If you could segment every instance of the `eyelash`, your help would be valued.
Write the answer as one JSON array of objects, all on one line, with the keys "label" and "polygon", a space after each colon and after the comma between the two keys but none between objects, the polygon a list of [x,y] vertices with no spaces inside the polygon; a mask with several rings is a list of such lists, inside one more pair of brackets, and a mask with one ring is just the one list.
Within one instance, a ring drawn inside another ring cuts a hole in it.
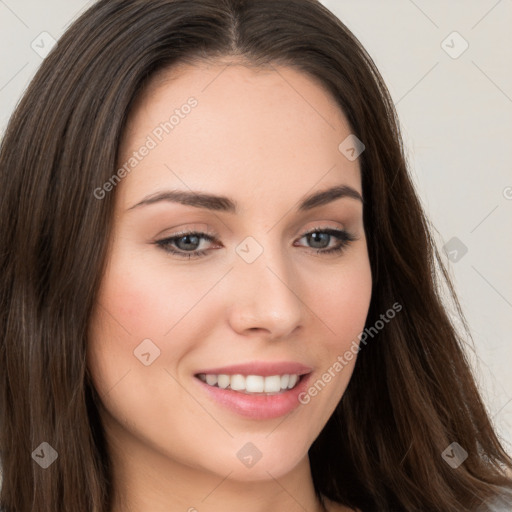
[{"label": "eyelash", "polygon": [[[179,250],[173,249],[170,244],[187,236],[195,236],[203,239],[209,242],[216,242],[215,236],[210,234],[196,231],[184,231],[167,238],[153,242],[158,246],[165,251],[170,254],[189,259],[204,257],[209,250],[203,250],[191,252],[186,252]],[[325,255],[330,254],[340,253],[352,242],[359,238],[344,230],[339,230],[331,228],[317,228],[304,234],[300,238],[300,239],[313,234],[327,234],[332,237],[336,237],[339,241],[339,245],[329,249],[311,249],[317,253]]]}]

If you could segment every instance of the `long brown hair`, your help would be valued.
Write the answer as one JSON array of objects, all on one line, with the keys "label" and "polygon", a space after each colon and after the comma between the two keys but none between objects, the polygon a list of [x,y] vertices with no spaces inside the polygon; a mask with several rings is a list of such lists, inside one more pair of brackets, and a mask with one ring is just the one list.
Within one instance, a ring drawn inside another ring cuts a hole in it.
[{"label": "long brown hair", "polygon": [[[366,511],[472,511],[512,483],[505,470],[512,469],[512,462],[497,438],[462,349],[467,332],[460,335],[445,311],[438,285],[447,284],[467,331],[467,325],[408,173],[396,111],[374,62],[344,24],[315,0],[101,0],[84,13],[66,32],[39,69],[10,120],[0,151],[0,269],[0,451],[3,473],[0,507],[6,512],[110,512],[112,494],[112,469],[97,409],[98,399],[86,367],[87,328],[104,268],[112,224],[115,189],[99,200],[93,192],[116,173],[119,147],[127,117],[136,98],[155,73],[179,63],[233,57],[255,66],[289,65],[317,79],[335,99],[366,149],[360,156],[364,200],[364,219],[374,288],[366,325],[373,326],[392,303],[399,302],[404,309],[360,351],[350,384],[331,418],[308,452],[317,495]],[[46,470],[36,464],[32,453],[46,441],[59,455]],[[456,469],[447,464],[441,454],[456,441],[469,455]]]}]

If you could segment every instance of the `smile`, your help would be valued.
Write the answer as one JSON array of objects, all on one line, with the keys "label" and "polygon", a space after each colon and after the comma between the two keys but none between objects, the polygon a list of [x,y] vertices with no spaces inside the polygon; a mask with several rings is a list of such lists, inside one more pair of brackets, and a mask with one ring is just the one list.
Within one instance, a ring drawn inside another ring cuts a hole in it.
[{"label": "smile", "polygon": [[198,374],[197,377],[210,386],[235,391],[246,394],[277,394],[294,388],[297,384],[301,376],[294,374],[288,374],[267,376],[255,375],[249,375],[245,376],[240,374],[229,375],[225,374]]}]

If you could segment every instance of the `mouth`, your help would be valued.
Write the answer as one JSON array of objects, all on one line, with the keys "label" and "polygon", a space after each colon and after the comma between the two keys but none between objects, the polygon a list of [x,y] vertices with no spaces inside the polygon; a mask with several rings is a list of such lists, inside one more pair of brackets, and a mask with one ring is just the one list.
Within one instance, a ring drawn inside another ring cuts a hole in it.
[{"label": "mouth", "polygon": [[292,412],[301,405],[300,396],[305,392],[313,374],[313,368],[295,362],[275,363],[252,362],[248,364],[236,365],[220,368],[203,369],[194,374],[194,379],[205,394],[213,403],[236,414],[254,420],[265,420],[279,417]]},{"label": "mouth", "polygon": [[201,373],[194,376],[209,386],[229,390],[248,395],[274,395],[286,392],[295,388],[304,377],[304,374],[287,374],[266,376],[260,375],[248,375],[236,374],[232,375],[224,374],[209,374]]}]

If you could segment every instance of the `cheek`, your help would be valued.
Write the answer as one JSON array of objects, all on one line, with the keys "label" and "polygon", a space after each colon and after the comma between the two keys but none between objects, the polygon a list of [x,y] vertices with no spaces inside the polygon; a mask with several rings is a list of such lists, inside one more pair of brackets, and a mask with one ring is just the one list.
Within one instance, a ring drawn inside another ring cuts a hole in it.
[{"label": "cheek", "polygon": [[[164,273],[155,265],[146,265],[142,258],[130,260],[123,258],[113,259],[100,288],[96,306],[90,324],[88,342],[88,364],[95,388],[99,393],[105,408],[113,417],[135,431],[144,432],[148,430],[148,425],[159,425],[162,429],[166,426],[158,422],[164,421],[165,415],[162,411],[163,398],[169,399],[170,403],[184,411],[194,405],[186,401],[181,389],[164,369],[175,375],[179,362],[192,347],[188,317],[181,321],[190,308],[189,304],[197,301],[197,295],[205,291],[184,286]],[[148,365],[144,364],[142,353],[148,353],[153,361]],[[159,436],[153,432],[155,440]]]},{"label": "cheek", "polygon": [[[90,322],[88,341],[88,364],[99,393],[105,393],[122,380],[127,373],[132,373],[127,380],[131,381],[134,375],[141,370],[141,365],[134,355],[134,350],[146,339],[158,340],[159,334],[169,329],[170,318],[166,319],[165,310],[159,290],[155,294],[156,279],[142,262],[120,257],[118,252],[114,252],[102,281],[93,315]],[[124,381],[119,387],[126,385]]]},{"label": "cheek", "polygon": [[[190,273],[170,272],[164,258],[162,262],[148,261],[144,254],[137,254],[132,250],[126,251],[118,257],[114,257],[104,280],[98,299],[99,304],[111,315],[110,322],[114,320],[127,332],[135,338],[162,337],[196,304],[207,288],[208,279],[191,278]],[[126,253],[133,257],[127,258]]]},{"label": "cheek", "polygon": [[315,380],[311,381],[310,385],[300,400],[307,407],[315,408],[317,425],[325,425],[344,393],[350,381],[356,362],[359,344],[359,335],[364,329],[371,299],[372,287],[371,269],[368,258],[361,256],[357,261],[351,260],[340,270],[330,274],[330,279],[322,279],[323,286],[310,296],[315,306],[315,312],[319,318],[318,324],[323,323],[329,328],[323,330],[326,334],[314,349],[320,363]]},{"label": "cheek", "polygon": [[354,264],[348,265],[325,282],[324,286],[315,293],[312,297],[318,311],[318,315],[329,328],[330,335],[325,340],[328,350],[335,351],[345,350],[354,340],[358,340],[358,335],[363,331],[371,299],[372,289],[372,282],[370,265],[367,258],[361,258]]},{"label": "cheek", "polygon": [[132,247],[124,249],[121,245],[113,253],[99,291],[96,307],[90,323],[88,343],[88,358],[91,372],[95,377],[96,387],[105,392],[130,373],[127,380],[131,382],[147,378],[147,369],[136,356],[147,352],[147,346],[153,354],[159,354],[150,365],[151,370],[167,368],[173,373],[183,357],[196,346],[203,325],[210,325],[215,315],[209,302],[200,300],[219,277],[215,275],[197,272],[192,277],[190,272],[170,272],[168,263],[165,259],[148,261],[148,257],[142,252],[138,252]]}]

